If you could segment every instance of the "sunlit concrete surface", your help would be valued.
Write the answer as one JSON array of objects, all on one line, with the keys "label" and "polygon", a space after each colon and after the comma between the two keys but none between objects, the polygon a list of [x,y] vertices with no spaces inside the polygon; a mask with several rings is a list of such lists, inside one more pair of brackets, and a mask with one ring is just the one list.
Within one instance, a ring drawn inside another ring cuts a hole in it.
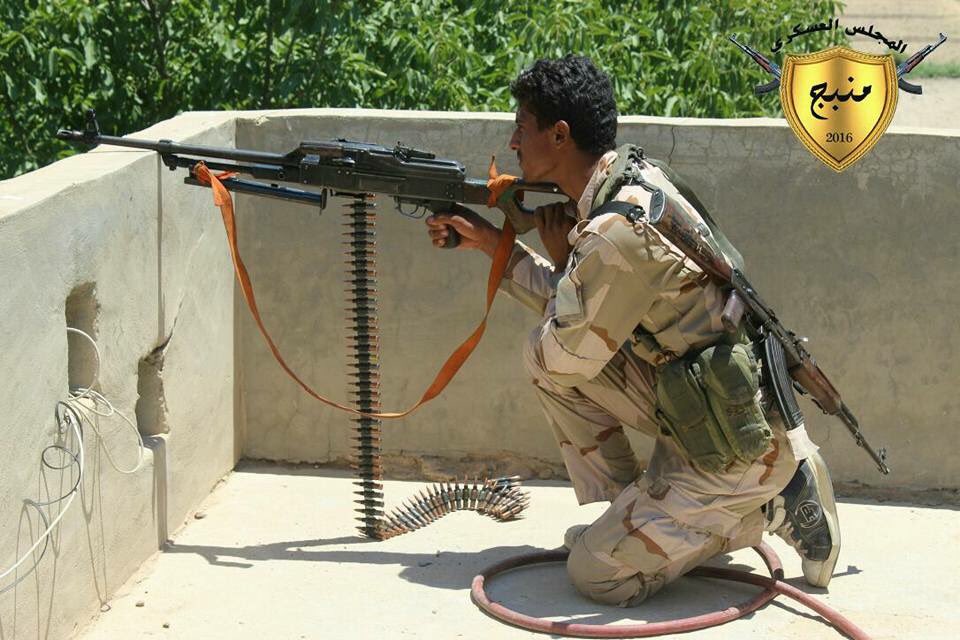
[{"label": "sunlit concrete surface", "polygon": [[[456,512],[421,530],[380,543],[355,537],[351,477],[335,470],[243,463],[207,500],[196,518],[180,531],[166,550],[146,564],[109,603],[109,609],[78,637],[87,640],[150,638],[260,640],[332,638],[483,638],[488,640],[536,636],[487,617],[469,599],[471,578],[488,565],[509,556],[559,546],[565,527],[597,517],[603,506],[577,507],[570,486],[561,482],[538,482],[529,487],[533,503],[522,520],[502,524],[472,512]],[[766,537],[782,558],[790,583],[816,594],[877,638],[956,638],[960,623],[956,594],[960,592],[960,512],[954,509],[844,502],[839,506],[845,544],[829,591],[805,588],[795,552],[776,537]],[[490,583],[490,597],[527,614],[592,623],[662,620],[724,608],[750,597],[753,587],[685,577],[643,605],[629,610],[599,606],[576,595],[560,563],[511,572]],[[681,636],[685,638],[841,638],[813,614],[784,599],[725,627]],[[395,505],[424,484],[388,480],[384,489],[388,506]],[[760,568],[759,558],[749,549],[721,557],[718,563],[739,568]]]}]

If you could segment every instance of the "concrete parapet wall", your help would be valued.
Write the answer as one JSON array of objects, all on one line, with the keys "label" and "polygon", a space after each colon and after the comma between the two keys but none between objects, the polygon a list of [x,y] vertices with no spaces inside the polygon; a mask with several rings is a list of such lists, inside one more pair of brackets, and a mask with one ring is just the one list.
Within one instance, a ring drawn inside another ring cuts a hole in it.
[{"label": "concrete parapet wall", "polygon": [[[41,467],[41,451],[57,440],[53,407],[90,368],[83,344],[66,336],[67,319],[90,324],[104,353],[99,389],[136,422],[148,445],[142,470],[122,476],[105,463],[107,449],[123,464],[135,460],[133,436],[117,422],[101,419],[102,438],[86,431],[87,470],[81,491],[34,575],[0,599],[0,639],[65,636],[93,615],[241,457],[338,464],[350,457],[351,418],[310,399],[276,365],[235,288],[223,228],[208,191],[182,185],[183,172],[168,173],[153,153],[103,148],[0,184],[0,365],[0,397],[8,408],[0,422],[0,572],[33,543],[43,526],[24,500],[52,498],[71,482],[70,472]],[[722,121],[623,117],[619,141],[637,142],[684,174],[747,260],[747,274],[788,326],[811,338],[810,348],[859,417],[872,443],[889,447],[893,476],[882,478],[837,422],[805,403],[810,431],[823,448],[836,480],[888,491],[960,489],[960,459],[948,430],[957,413],[959,283],[956,170],[960,163],[960,132],[902,129],[888,132],[864,161],[837,175],[810,156],[782,121],[765,119]],[[482,345],[443,395],[410,417],[383,425],[387,475],[480,474],[492,468],[546,478],[565,472],[520,360],[520,346],[538,318],[504,296],[494,306]],[[347,401],[342,200],[332,199],[327,210],[238,196],[241,246],[265,321],[291,366],[322,393]],[[413,405],[446,357],[480,320],[489,261],[482,254],[434,250],[420,221],[401,216],[387,199],[378,200],[378,227],[382,394],[386,411]],[[390,145],[398,141],[464,162],[470,176],[483,177],[494,153],[503,172],[518,172],[507,146],[513,115],[321,110],[185,114],[140,133],[136,137],[286,152],[302,140],[343,137]],[[650,444],[636,437],[637,451],[646,456]],[[499,224],[499,211],[482,210]]]},{"label": "concrete parapet wall", "polygon": [[[0,184],[0,371],[0,400],[5,408],[0,419],[0,573],[4,571],[37,540],[45,525],[25,500],[46,501],[67,492],[77,478],[75,465],[58,471],[41,465],[43,448],[61,441],[53,414],[56,402],[67,397],[68,383],[87,385],[94,369],[92,351],[82,339],[66,335],[67,322],[93,332],[103,356],[98,389],[122,412],[134,421],[145,440],[144,466],[133,475],[121,475],[107,463],[107,452],[123,467],[132,467],[137,459],[136,437],[117,417],[99,419],[100,439],[87,424],[84,431],[85,467],[80,490],[63,517],[36,572],[0,597],[0,638],[63,638],[91,618],[143,561],[154,553],[237,460],[233,412],[233,283],[219,216],[209,211],[209,193],[177,185],[183,178],[168,173],[154,153],[104,147]],[[231,114],[189,114],[140,132],[143,138],[170,137],[200,143],[233,146],[236,125]],[[48,450],[48,463],[64,465],[64,457]],[[28,573],[36,554],[25,563],[17,575]],[[47,510],[51,519],[59,514],[59,505]],[[0,580],[1,590],[17,577]],[[67,434],[66,445],[78,448]]]},{"label": "concrete parapet wall", "polygon": [[[839,422],[804,402],[809,430],[824,449],[836,481],[907,490],[960,487],[960,454],[942,445],[959,408],[952,386],[960,379],[955,318],[960,310],[957,249],[960,232],[952,220],[960,203],[955,172],[960,163],[959,132],[903,129],[890,131],[860,163],[840,175],[821,164],[803,148],[783,121],[774,119],[710,120],[622,117],[618,142],[636,142],[684,175],[745,257],[749,277],[788,327],[811,338],[809,347],[860,419],[872,445],[888,447],[894,474],[884,479]],[[546,476],[562,471],[559,457],[519,358],[520,346],[537,318],[507,298],[496,302],[484,342],[445,393],[414,415],[383,425],[387,471],[420,472],[460,465],[471,471],[498,464]],[[308,207],[241,198],[243,250],[251,269],[267,323],[293,367],[322,392],[345,400],[347,385],[340,203],[333,203],[322,215]],[[378,223],[382,388],[385,411],[413,405],[445,358],[479,321],[489,261],[481,254],[437,251],[428,244],[423,223],[395,214],[391,201],[380,199]],[[470,176],[485,177],[491,154],[497,154],[502,172],[518,171],[508,146],[513,115],[310,110],[242,114],[238,124],[238,145],[285,152],[301,140],[343,137],[388,145],[398,141],[464,162]],[[244,455],[259,458],[322,462],[344,460],[349,456],[350,419],[303,395],[275,364],[241,302],[237,303],[238,353],[245,429]],[[493,221],[503,220],[498,212],[485,210]]]}]

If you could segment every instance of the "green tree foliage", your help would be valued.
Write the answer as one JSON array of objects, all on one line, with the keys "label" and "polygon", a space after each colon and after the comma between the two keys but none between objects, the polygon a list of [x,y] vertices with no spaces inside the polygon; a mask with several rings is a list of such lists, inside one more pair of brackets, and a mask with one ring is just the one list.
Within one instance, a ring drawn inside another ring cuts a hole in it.
[{"label": "green tree foliage", "polygon": [[[806,25],[839,15],[841,3],[835,0],[727,0],[723,2],[693,2],[686,0],[517,0],[509,3],[486,0],[366,0],[362,2],[277,0],[0,0],[0,178],[16,175],[75,152],[52,136],[59,126],[80,127],[84,107],[96,107],[104,133],[122,135],[184,111],[332,106],[401,109],[512,111],[508,82],[536,59],[573,52],[589,55],[614,78],[621,113],[697,117],[776,115],[780,106],[775,96],[755,97],[751,86],[769,80],[762,71],[725,39],[732,32],[771,58],[770,45],[798,23]],[[817,50],[842,37],[842,32],[808,34],[788,48],[793,52]]]}]

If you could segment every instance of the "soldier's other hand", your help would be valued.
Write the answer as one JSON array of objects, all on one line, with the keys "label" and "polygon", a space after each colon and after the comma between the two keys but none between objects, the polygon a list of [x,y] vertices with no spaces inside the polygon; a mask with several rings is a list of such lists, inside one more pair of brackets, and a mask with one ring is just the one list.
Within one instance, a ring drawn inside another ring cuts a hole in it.
[{"label": "soldier's other hand", "polygon": [[534,221],[544,246],[555,266],[561,268],[565,267],[571,248],[567,236],[576,224],[576,219],[571,216],[572,202],[559,202],[537,207],[534,212]]},{"label": "soldier's other hand", "polygon": [[468,208],[455,203],[449,212],[440,212],[427,217],[425,221],[428,227],[428,234],[435,247],[441,248],[446,244],[450,226],[460,234],[460,242],[456,249],[480,249],[489,255],[493,255],[500,237],[500,230],[477,213]]}]

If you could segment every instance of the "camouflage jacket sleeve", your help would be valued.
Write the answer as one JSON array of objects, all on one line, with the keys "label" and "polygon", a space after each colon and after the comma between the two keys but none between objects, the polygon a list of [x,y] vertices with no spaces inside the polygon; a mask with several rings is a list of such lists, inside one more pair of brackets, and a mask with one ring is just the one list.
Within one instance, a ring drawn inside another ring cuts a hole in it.
[{"label": "camouflage jacket sleeve", "polygon": [[595,377],[632,334],[634,329],[648,312],[658,294],[655,283],[683,263],[664,253],[666,248],[647,244],[644,234],[637,234],[631,224],[620,214],[607,214],[578,224],[579,235],[566,270],[558,282],[555,297],[549,300],[544,310],[544,318],[528,338],[525,357],[534,359],[553,383],[563,386],[576,386]]},{"label": "camouflage jacket sleeve", "polygon": [[519,240],[515,240],[514,247],[499,289],[539,314],[543,313],[549,299],[555,295],[556,285],[560,275],[549,260],[543,257]]}]

